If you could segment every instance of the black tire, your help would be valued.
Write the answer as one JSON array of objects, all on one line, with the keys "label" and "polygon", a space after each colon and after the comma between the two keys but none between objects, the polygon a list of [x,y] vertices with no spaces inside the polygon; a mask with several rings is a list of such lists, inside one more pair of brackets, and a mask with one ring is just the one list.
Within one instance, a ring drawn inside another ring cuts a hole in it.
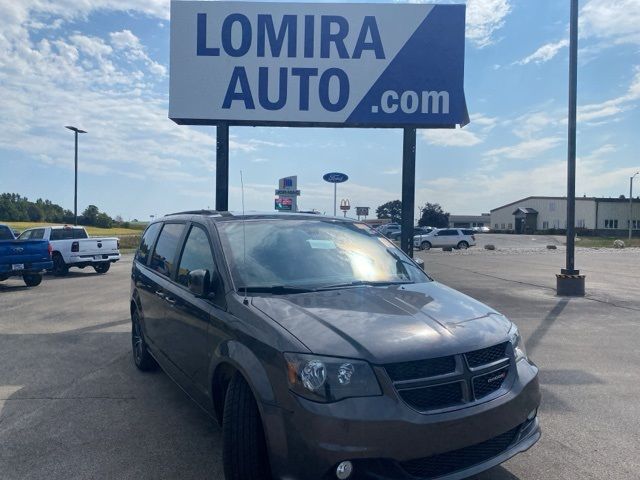
[{"label": "black tire", "polygon": [[93,265],[94,270],[99,274],[103,274],[109,271],[110,267],[110,263],[108,262],[102,262]]},{"label": "black tire", "polygon": [[223,433],[223,467],[226,480],[271,480],[266,444],[260,414],[254,397],[250,388],[244,379],[240,374],[236,374],[232,379],[228,387],[225,399],[222,429]]},{"label": "black tire", "polygon": [[469,246],[468,242],[464,241],[460,241],[457,246],[457,249],[465,249],[469,248]]},{"label": "black tire", "polygon": [[43,278],[41,274],[24,274],[23,276],[23,280],[28,287],[33,287],[37,286],[41,283]]},{"label": "black tire", "polygon": [[139,321],[139,316],[137,310],[132,317],[132,350],[134,362],[137,368],[142,371],[152,371],[158,369],[158,364],[149,352]]},{"label": "black tire", "polygon": [[56,276],[64,276],[68,274],[69,268],[64,261],[62,255],[58,252],[54,252],[53,257],[53,274]]},{"label": "black tire", "polygon": [[430,242],[426,241],[423,241],[420,245],[420,249],[423,250],[430,250],[432,246]]}]

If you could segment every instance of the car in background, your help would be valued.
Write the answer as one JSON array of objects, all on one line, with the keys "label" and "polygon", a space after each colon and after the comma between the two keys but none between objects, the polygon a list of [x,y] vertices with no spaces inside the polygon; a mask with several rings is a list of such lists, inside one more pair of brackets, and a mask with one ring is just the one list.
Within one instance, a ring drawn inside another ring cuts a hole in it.
[{"label": "car in background", "polygon": [[491,231],[490,227],[486,226],[482,226],[480,227],[473,227],[473,229],[472,230],[477,233],[488,233]]},{"label": "car in background", "polygon": [[38,239],[48,240],[52,247],[53,273],[57,276],[63,276],[67,274],[70,267],[84,268],[91,265],[98,274],[106,273],[110,268],[110,264],[120,260],[119,239],[114,237],[89,237],[84,227],[65,225],[33,228],[24,231],[20,236],[19,240]]},{"label": "car in background", "polygon": [[148,225],[132,263],[130,302],[133,362],[142,372],[160,367],[196,402],[222,424],[222,467],[227,480],[309,479],[313,480],[373,478],[380,479],[460,479],[491,468],[530,448],[541,437],[537,414],[540,398],[538,368],[529,360],[516,325],[495,310],[430,278],[419,265],[388,239],[358,221],[297,214],[234,214],[230,212],[198,211],[168,215]]},{"label": "car in background", "polygon": [[401,225],[397,223],[390,223],[379,226],[376,230],[377,232],[388,237],[395,232],[396,232],[400,231],[401,227]]},{"label": "car in background", "polygon": [[4,281],[13,276],[21,276],[28,287],[38,286],[41,282],[43,272],[53,267],[51,256],[51,247],[48,241],[44,240],[19,240],[15,239],[13,231],[6,225],[0,224],[0,281]]},{"label": "car in background", "polygon": [[[429,227],[414,227],[413,230],[413,238],[417,235],[425,235],[429,233],[429,232],[433,230],[433,228]],[[387,235],[389,239],[396,240],[400,240],[401,234],[402,234],[402,230],[401,227],[398,231],[394,231],[388,235]]]},{"label": "car in background", "polygon": [[448,228],[443,229],[436,229],[425,235],[421,235],[414,237],[414,247],[423,250],[428,250],[432,248],[445,248],[466,249],[477,244],[474,233],[472,229]]}]

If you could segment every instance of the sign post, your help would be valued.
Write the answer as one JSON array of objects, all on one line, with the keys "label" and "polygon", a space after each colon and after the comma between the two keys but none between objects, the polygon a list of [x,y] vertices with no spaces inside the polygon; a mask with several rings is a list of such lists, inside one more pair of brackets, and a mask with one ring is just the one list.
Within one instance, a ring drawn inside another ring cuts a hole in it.
[{"label": "sign post", "polygon": [[349,177],[345,174],[337,172],[331,172],[324,175],[323,178],[326,182],[333,183],[334,185],[334,202],[333,200],[334,211],[333,216],[337,216],[336,204],[337,206],[337,184],[342,183],[347,181]]},{"label": "sign post", "polygon": [[223,122],[216,126],[216,211],[228,211],[228,183],[229,161],[229,127],[227,123]]},{"label": "sign post", "polygon": [[400,245],[402,250],[413,259],[413,216],[415,201],[415,168],[416,146],[416,128],[404,128],[403,135],[403,139],[402,192],[402,208]]}]

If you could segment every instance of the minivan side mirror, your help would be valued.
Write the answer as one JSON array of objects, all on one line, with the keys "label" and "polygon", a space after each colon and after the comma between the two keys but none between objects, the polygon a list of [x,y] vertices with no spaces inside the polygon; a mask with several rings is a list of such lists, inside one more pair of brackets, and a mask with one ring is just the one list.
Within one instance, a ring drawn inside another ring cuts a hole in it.
[{"label": "minivan side mirror", "polygon": [[200,269],[189,272],[188,277],[188,282],[189,290],[197,296],[200,297],[206,297],[215,292],[219,281],[218,271],[214,271],[213,274],[207,270]]}]

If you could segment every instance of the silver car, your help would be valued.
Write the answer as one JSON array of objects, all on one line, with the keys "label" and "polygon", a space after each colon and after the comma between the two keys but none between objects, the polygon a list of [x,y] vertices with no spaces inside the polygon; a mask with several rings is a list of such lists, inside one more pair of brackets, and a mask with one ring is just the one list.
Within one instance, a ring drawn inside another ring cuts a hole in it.
[{"label": "silver car", "polygon": [[470,229],[449,228],[445,229],[437,229],[432,231],[427,234],[414,236],[414,247],[423,250],[428,250],[432,248],[447,248],[466,249],[477,244],[476,243],[474,232]]}]

